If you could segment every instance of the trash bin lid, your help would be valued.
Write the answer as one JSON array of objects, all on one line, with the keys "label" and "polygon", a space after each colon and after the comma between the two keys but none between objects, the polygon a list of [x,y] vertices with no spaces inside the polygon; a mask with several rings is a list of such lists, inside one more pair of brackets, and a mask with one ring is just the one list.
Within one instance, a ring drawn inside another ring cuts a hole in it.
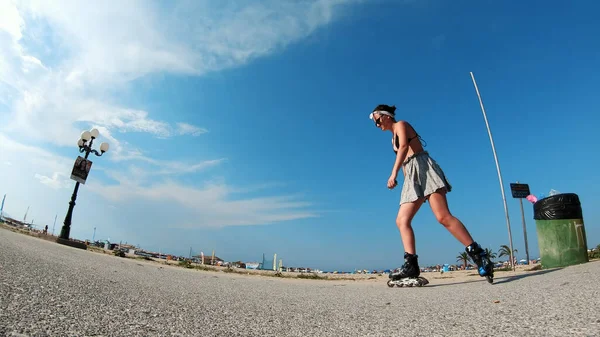
[{"label": "trash bin lid", "polygon": [[580,201],[577,194],[573,193],[563,193],[547,197],[539,200],[533,205],[534,209],[534,220],[547,220],[570,219],[582,219],[582,210]]}]

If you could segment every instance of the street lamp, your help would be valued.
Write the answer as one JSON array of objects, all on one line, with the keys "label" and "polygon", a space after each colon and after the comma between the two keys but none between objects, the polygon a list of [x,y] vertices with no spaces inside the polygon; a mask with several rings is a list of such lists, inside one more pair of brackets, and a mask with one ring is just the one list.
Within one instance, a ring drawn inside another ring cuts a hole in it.
[{"label": "street lamp", "polygon": [[[77,143],[81,154],[85,152],[85,157],[86,161],[91,152],[97,156],[102,156],[109,148],[109,143],[101,143],[99,152],[91,147],[94,141],[99,135],[99,131],[95,128],[91,130],[82,132],[81,136]],[[73,209],[74,208],[80,183],[81,182],[77,181],[70,201],[68,210],[57,242],[62,243],[69,243],[69,239],[71,224]]]}]

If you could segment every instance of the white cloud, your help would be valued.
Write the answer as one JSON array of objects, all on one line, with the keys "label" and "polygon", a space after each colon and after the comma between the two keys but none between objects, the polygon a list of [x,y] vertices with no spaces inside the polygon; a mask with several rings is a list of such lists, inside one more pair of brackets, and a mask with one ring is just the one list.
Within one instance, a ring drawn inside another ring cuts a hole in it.
[{"label": "white cloud", "polygon": [[[40,177],[45,176],[54,176],[55,173],[62,174],[69,173],[75,158],[68,158],[60,156],[38,147],[21,144],[1,133],[0,134],[0,152],[6,163],[10,163],[6,166],[21,168],[27,167],[33,169]],[[12,177],[9,175],[2,175],[2,177]]]},{"label": "white cloud", "polygon": [[115,129],[121,131],[145,132],[162,137],[167,137],[171,135],[170,127],[167,122],[156,121],[148,118],[148,112],[139,110],[119,108],[95,101],[80,101],[78,106],[73,107],[81,113],[76,121],[85,122],[96,123],[109,129]]},{"label": "white cloud", "polygon": [[[96,208],[108,207],[115,210],[114,204],[119,205],[119,217],[114,220],[113,226],[125,225],[128,217],[142,218],[147,222],[162,220],[161,224],[165,226],[183,228],[220,227],[234,225],[257,225],[319,216],[314,212],[309,210],[310,204],[300,201],[291,196],[244,197],[248,192],[269,186],[260,186],[249,189],[230,186],[224,182],[212,182],[200,181],[197,185],[183,184],[172,179],[174,173],[190,170],[199,170],[216,163],[210,162],[194,165],[189,169],[166,164],[164,174],[168,179],[155,179],[158,173],[131,166],[127,172],[101,169],[113,177],[117,183],[110,185],[101,183],[93,172],[85,185],[85,193],[93,193],[103,197],[99,199],[86,197],[88,201],[94,199]],[[0,176],[17,178],[6,180],[2,187],[10,195],[20,194],[27,196],[26,200],[38,209],[47,208],[46,213],[54,213],[54,206],[47,205],[49,200],[65,209],[70,190],[74,183],[69,176],[74,159],[66,158],[36,147],[21,144],[0,133],[0,147],[3,157],[19,166],[7,165],[0,166]],[[32,177],[51,190],[43,190],[38,186],[27,183]],[[143,203],[144,215],[128,206]],[[103,219],[90,219],[91,224],[101,224]],[[61,190],[59,198],[52,190]],[[94,172],[100,168],[94,167]]]},{"label": "white cloud", "polygon": [[[217,226],[229,224],[258,224],[315,216],[311,212],[302,210],[308,205],[281,196],[239,199],[236,191],[224,183],[196,187],[166,179],[211,168],[223,162],[224,157],[195,162],[150,157],[142,147],[132,144],[127,135],[134,132],[161,138],[204,135],[208,131],[202,127],[176,121],[177,111],[169,111],[169,120],[161,120],[155,112],[124,104],[123,99],[132,88],[132,81],[151,74],[173,74],[198,75],[244,64],[254,59],[277,51],[330,23],[341,6],[359,0],[304,0],[230,1],[194,0],[174,2],[156,2],[142,0],[85,2],[65,0],[10,0],[0,2],[0,101],[9,108],[9,115],[0,116],[0,151],[3,161],[13,165],[0,165],[0,173],[21,175],[12,184],[49,187],[42,195],[46,198],[57,198],[55,193],[67,193],[66,188],[74,183],[68,178],[74,158],[65,158],[47,150],[53,145],[73,147],[82,129],[94,126],[102,132],[98,142],[106,141],[110,144],[109,161],[93,166],[116,180],[117,185],[105,186],[93,178],[87,185],[87,189],[96,191],[109,201],[124,204],[139,200],[151,203],[168,204],[182,212],[172,225]],[[49,142],[44,149],[17,143],[16,138],[38,143]],[[160,209],[149,208],[153,216],[160,214]],[[13,191],[25,188],[14,185]],[[136,165],[123,165],[127,161]]]},{"label": "white cloud", "polygon": [[155,165],[150,169],[141,167],[137,165],[130,165],[120,170],[106,170],[106,174],[119,183],[125,185],[129,185],[133,182],[137,185],[143,185],[151,181],[155,181],[161,177],[174,177],[181,175],[194,173],[217,166],[222,163],[225,159],[208,160],[195,163],[187,163],[176,161],[161,161],[143,157],[146,162]]},{"label": "white cloud", "polygon": [[177,123],[178,133],[178,134],[183,135],[190,134],[188,135],[196,136],[200,135],[209,131],[205,130],[207,129],[202,128],[186,123]]},{"label": "white cloud", "polygon": [[17,9],[12,2],[8,1],[2,1],[0,4],[0,31],[4,31],[9,34],[14,41],[18,41],[22,37],[21,30],[24,22],[19,13]]},{"label": "white cloud", "polygon": [[218,227],[238,225],[258,225],[314,217],[318,217],[316,213],[307,209],[311,204],[295,200],[290,196],[260,197],[241,199],[235,199],[235,191],[225,184],[208,184],[202,187],[191,187],[168,181],[146,187],[127,183],[111,186],[99,186],[94,183],[93,190],[114,203],[122,203],[132,200],[156,207],[157,210],[165,210],[161,216],[166,222],[161,222],[165,226],[175,228],[191,228]]},{"label": "white cloud", "polygon": [[197,163],[191,163],[189,164],[178,161],[165,162],[157,161],[151,162],[158,165],[162,167],[158,170],[153,172],[153,174],[169,175],[187,173],[192,173],[212,167],[216,166],[222,163],[226,159],[216,159],[212,160],[208,160]]},{"label": "white cloud", "polygon": [[43,184],[48,186],[54,189],[67,188],[71,186],[72,184],[71,180],[62,172],[54,172],[51,177],[50,177],[36,173],[35,178],[39,180]]},{"label": "white cloud", "polygon": [[207,131],[201,128],[182,123],[173,128],[168,123],[150,118],[147,111],[119,106],[111,97],[127,87],[131,80],[153,73],[191,74],[195,75],[243,64],[254,58],[268,54],[304,37],[331,21],[335,7],[355,0],[334,0],[294,1],[272,0],[261,2],[236,1],[224,3],[205,0],[183,1],[172,3],[141,1],[96,1],[93,6],[83,2],[65,0],[61,1],[24,0],[3,3],[0,29],[8,33],[0,42],[4,47],[0,53],[0,92],[5,100],[12,102],[12,117],[5,130],[13,132],[25,132],[28,137],[40,137],[33,131],[43,127],[49,130],[44,136],[59,145],[70,145],[81,127],[76,123],[84,122],[102,125],[112,130],[146,132],[158,137],[189,134],[196,135]]}]

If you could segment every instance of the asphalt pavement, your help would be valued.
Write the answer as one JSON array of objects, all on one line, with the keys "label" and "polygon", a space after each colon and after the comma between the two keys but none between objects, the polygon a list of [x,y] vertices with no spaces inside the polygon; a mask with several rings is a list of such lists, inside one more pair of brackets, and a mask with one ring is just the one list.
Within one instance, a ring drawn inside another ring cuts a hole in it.
[{"label": "asphalt pavement", "polygon": [[109,256],[60,245],[0,228],[0,336],[339,336],[600,336],[600,261],[549,271],[542,271],[510,278],[497,278],[495,284],[489,285],[483,278],[467,283],[431,283],[423,288],[388,288],[384,281],[357,281],[295,280],[217,272],[192,270],[132,259]]}]

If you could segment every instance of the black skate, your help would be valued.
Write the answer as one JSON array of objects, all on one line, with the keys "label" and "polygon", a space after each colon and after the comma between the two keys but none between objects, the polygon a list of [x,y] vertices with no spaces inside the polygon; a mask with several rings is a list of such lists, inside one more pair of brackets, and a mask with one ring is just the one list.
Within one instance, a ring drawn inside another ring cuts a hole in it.
[{"label": "black skate", "polygon": [[476,264],[478,268],[478,272],[481,277],[485,277],[489,283],[493,283],[493,264],[485,250],[484,250],[475,242],[465,248],[467,253]]},{"label": "black skate", "polygon": [[386,283],[390,287],[398,286],[399,287],[405,287],[403,286],[411,287],[415,286],[420,287],[425,285],[429,283],[427,279],[420,277],[420,271],[417,260],[418,256],[405,253],[404,258],[405,258],[405,262],[400,269],[394,270],[389,276],[390,280]]}]

